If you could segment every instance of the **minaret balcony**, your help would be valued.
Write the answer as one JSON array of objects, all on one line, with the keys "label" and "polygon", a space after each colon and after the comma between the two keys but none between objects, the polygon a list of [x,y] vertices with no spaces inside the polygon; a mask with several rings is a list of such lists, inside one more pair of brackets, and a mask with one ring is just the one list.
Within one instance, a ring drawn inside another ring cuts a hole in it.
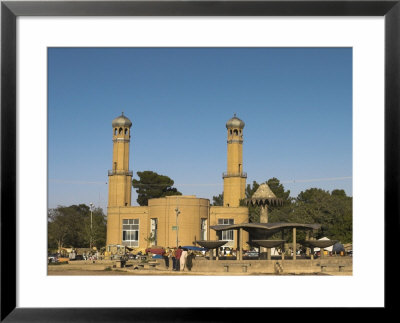
[{"label": "minaret balcony", "polygon": [[246,172],[236,173],[228,172],[224,172],[222,176],[223,178],[236,177],[247,178],[247,174]]},{"label": "minaret balcony", "polygon": [[121,170],[108,170],[108,176],[119,175],[133,176],[133,171]]}]

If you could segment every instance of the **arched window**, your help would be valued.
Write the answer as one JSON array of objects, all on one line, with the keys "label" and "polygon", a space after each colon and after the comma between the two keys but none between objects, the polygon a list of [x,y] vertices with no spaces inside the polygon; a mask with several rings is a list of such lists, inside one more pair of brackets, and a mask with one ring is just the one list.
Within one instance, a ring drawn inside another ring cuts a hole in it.
[{"label": "arched window", "polygon": [[122,128],[119,128],[119,134],[122,134]]},{"label": "arched window", "polygon": [[114,135],[117,135],[117,128],[115,128],[114,133]]},{"label": "arched window", "polygon": [[125,130],[125,136],[128,132],[128,129],[126,127]]},{"label": "arched window", "polygon": [[231,128],[230,133],[232,136],[232,130]]},{"label": "arched window", "polygon": [[238,135],[238,130],[236,128],[234,131],[235,136],[236,135]]}]

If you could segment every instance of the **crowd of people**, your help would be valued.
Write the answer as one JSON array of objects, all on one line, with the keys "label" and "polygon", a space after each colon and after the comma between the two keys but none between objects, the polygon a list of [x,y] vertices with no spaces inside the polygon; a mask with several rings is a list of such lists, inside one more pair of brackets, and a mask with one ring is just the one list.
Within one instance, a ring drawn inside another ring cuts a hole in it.
[{"label": "crowd of people", "polygon": [[166,248],[165,252],[163,256],[165,262],[165,266],[169,269],[172,262],[172,271],[184,271],[186,270],[191,271],[193,264],[193,260],[195,256],[194,252],[180,246],[177,248]]}]

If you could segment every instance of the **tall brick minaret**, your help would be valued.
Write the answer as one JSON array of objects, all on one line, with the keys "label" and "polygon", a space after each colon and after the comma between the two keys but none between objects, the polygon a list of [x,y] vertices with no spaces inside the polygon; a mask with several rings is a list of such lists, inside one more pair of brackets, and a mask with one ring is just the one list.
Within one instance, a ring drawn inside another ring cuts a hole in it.
[{"label": "tall brick minaret", "polygon": [[224,206],[231,207],[238,207],[241,199],[245,199],[245,189],[247,174],[243,170],[243,130],[245,123],[235,116],[226,122],[227,134],[227,172],[223,173],[224,185],[224,192],[223,196],[224,200]]},{"label": "tall brick minaret", "polygon": [[132,171],[129,170],[129,156],[130,134],[130,129],[133,123],[123,114],[112,121],[113,135],[112,139],[113,141],[113,148],[112,169],[108,171],[109,181],[109,190],[108,207],[122,206],[131,206]]}]

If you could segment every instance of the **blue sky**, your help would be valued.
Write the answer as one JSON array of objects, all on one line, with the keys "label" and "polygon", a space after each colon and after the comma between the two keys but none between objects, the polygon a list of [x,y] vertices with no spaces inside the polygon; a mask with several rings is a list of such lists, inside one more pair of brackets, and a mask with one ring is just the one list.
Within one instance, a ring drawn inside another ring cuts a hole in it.
[{"label": "blue sky", "polygon": [[[348,195],[352,195],[352,48],[49,48],[48,53],[48,187],[49,207],[92,202],[106,210],[108,189],[107,171],[112,166],[112,120],[123,112],[132,122],[130,154],[130,168],[133,172],[151,170],[170,177],[175,181],[175,185],[182,193],[210,199],[223,191],[222,172],[226,171],[226,121],[235,114],[245,122],[243,150],[243,167],[248,176],[247,183],[262,182],[276,176],[295,197],[301,190],[316,187],[331,191],[336,188],[345,190]],[[137,194],[133,189],[132,204],[136,205]]]}]

